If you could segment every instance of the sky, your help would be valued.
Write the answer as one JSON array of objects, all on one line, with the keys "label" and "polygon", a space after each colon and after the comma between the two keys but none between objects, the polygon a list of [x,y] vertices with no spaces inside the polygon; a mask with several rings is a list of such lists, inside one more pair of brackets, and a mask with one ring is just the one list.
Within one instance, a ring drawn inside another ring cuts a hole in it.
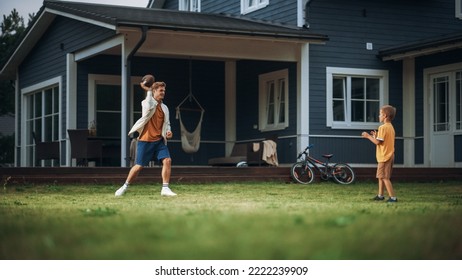
[{"label": "sky", "polygon": [[[43,5],[43,0],[0,0],[0,21],[3,21],[3,15],[9,15],[14,8],[18,11],[19,15],[23,17],[26,24],[29,18],[28,14],[34,13],[36,14]],[[149,1],[150,0],[73,0],[72,2],[98,3],[103,4],[120,5],[125,6],[146,7]],[[64,0],[69,1],[71,0]]]}]

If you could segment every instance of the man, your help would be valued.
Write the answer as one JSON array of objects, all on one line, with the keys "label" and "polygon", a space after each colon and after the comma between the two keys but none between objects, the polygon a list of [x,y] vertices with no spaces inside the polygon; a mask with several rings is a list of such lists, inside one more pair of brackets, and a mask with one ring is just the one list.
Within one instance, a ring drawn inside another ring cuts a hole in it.
[{"label": "man", "polygon": [[162,176],[163,184],[161,192],[161,196],[177,196],[169,187],[169,183],[171,172],[171,159],[167,144],[167,140],[173,137],[170,125],[168,108],[163,102],[165,95],[166,84],[163,82],[154,82],[151,87],[147,87],[143,81],[140,85],[146,92],[146,97],[142,102],[142,116],[134,125],[130,131],[129,135],[135,132],[139,132],[135,165],[131,168],[125,183],[115,192],[115,196],[118,197],[123,195],[137,176],[144,166],[147,166],[153,157],[162,162]]}]

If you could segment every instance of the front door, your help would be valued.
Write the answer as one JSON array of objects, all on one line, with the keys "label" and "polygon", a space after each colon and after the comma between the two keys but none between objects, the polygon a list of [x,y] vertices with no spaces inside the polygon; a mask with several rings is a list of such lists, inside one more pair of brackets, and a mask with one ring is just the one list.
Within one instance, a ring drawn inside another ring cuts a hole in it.
[{"label": "front door", "polygon": [[460,90],[461,72],[449,72],[432,75],[431,78],[431,110],[430,114],[431,124],[431,153],[430,158],[432,167],[449,167],[454,166],[454,135],[455,127],[456,103],[456,90]]}]

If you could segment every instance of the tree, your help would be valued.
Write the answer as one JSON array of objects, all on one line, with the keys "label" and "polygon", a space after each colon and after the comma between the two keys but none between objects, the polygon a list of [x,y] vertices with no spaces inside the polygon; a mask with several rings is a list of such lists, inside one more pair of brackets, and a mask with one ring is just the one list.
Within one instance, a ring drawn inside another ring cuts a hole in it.
[{"label": "tree", "polygon": [[[7,16],[3,15],[3,20],[0,26],[1,30],[0,37],[0,68],[3,67],[7,60],[11,55],[13,50],[21,39],[26,27],[24,24],[24,20],[14,8],[10,15]],[[15,99],[13,83],[10,81],[1,80],[0,83],[0,116],[9,113],[14,113],[14,105]],[[14,135],[4,136],[0,132],[0,165],[14,162]],[[29,24],[30,24],[35,15],[29,14]]]},{"label": "tree", "polygon": [[[3,15],[3,20],[0,26],[1,30],[0,37],[0,65],[3,66],[11,55],[14,49],[21,38],[26,28],[23,17],[20,16],[16,9],[13,9],[9,16]],[[11,81],[0,81],[0,115],[14,112],[14,88]],[[29,20],[28,24],[30,24],[34,17],[34,14],[29,14]]]}]

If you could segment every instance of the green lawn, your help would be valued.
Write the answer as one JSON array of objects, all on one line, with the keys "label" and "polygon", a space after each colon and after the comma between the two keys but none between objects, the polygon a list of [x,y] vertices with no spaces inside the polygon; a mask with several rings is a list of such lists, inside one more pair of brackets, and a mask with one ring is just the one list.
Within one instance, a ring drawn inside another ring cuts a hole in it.
[{"label": "green lawn", "polygon": [[399,202],[394,204],[370,201],[376,193],[376,183],[358,183],[346,186],[323,182],[307,186],[295,184],[275,183],[231,183],[199,185],[195,184],[171,185],[172,189],[178,193],[178,197],[160,197],[160,186],[135,185],[121,198],[114,198],[114,192],[119,186],[98,185],[90,186],[6,186],[0,189],[0,259],[186,259],[250,259],[254,260],[283,259],[343,260],[386,259],[462,259],[462,182],[430,183],[394,183]]}]

